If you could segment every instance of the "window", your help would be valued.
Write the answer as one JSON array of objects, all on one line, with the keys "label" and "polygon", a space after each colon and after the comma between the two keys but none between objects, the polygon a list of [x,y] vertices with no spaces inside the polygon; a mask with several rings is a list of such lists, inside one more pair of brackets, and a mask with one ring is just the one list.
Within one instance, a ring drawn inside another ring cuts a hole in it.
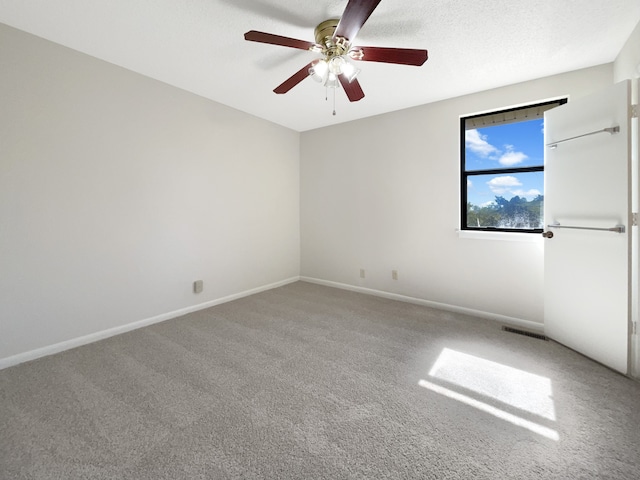
[{"label": "window", "polygon": [[566,102],[566,98],[544,103],[461,118],[461,229],[467,230],[540,233],[543,229],[544,183],[544,112]]}]

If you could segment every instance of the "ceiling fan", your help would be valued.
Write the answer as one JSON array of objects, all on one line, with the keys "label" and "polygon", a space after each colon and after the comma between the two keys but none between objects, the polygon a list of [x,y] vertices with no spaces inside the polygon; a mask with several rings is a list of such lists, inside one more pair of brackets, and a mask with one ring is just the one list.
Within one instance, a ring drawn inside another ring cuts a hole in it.
[{"label": "ceiling fan", "polygon": [[429,56],[427,50],[416,49],[357,46],[351,45],[356,35],[378,5],[381,0],[349,0],[341,18],[323,21],[314,30],[315,42],[311,42],[252,30],[244,34],[245,40],[306,50],[321,54],[322,58],[310,62],[273,90],[277,95],[286,93],[309,76],[331,88],[336,88],[341,85],[350,101],[354,102],[360,100],[365,96],[356,76],[359,71],[349,60],[378,62],[420,66],[424,64]]}]

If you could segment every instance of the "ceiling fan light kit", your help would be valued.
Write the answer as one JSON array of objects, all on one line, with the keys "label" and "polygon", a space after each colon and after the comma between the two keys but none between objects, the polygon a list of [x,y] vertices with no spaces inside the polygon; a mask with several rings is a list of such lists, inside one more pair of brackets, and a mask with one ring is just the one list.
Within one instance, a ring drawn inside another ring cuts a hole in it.
[{"label": "ceiling fan light kit", "polygon": [[315,42],[309,42],[253,30],[245,33],[245,40],[301,49],[321,54],[322,58],[314,60],[305,66],[273,90],[279,95],[286,93],[309,76],[326,87],[336,89],[341,85],[351,103],[364,98],[364,93],[356,77],[361,72],[349,60],[366,61],[420,66],[425,63],[428,57],[428,50],[396,48],[351,46],[354,38],[381,0],[349,0],[341,18],[326,20],[317,25],[314,31]]},{"label": "ceiling fan light kit", "polygon": [[338,82],[337,80],[340,75],[345,75],[346,79],[350,83],[356,78],[360,71],[352,64],[348,62],[341,56],[328,58],[317,60],[309,70],[309,74],[313,79],[329,88],[334,88],[338,86]]}]

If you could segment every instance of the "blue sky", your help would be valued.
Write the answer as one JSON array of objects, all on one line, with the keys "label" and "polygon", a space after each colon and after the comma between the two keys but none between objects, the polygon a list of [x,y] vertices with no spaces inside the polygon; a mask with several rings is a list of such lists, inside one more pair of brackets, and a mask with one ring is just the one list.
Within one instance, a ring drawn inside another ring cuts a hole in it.
[{"label": "blue sky", "polygon": [[[543,131],[543,119],[536,119],[528,121],[470,130],[466,131],[465,140],[466,148],[465,152],[466,170],[471,170],[505,168],[543,165],[544,160]],[[469,177],[468,188],[468,200],[475,205],[484,205],[494,200],[496,195],[509,199],[517,195],[530,200],[543,193],[544,176],[542,172],[520,174],[484,175]]]}]

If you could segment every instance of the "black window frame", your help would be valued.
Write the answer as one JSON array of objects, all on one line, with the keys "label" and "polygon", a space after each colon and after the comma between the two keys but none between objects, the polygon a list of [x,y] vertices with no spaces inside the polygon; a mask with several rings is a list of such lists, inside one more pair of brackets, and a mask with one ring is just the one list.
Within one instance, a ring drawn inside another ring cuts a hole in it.
[{"label": "black window frame", "polygon": [[[475,170],[466,170],[466,124],[468,120],[495,115],[506,114],[517,111],[540,107],[546,107],[550,105],[559,106],[568,102],[568,98],[565,97],[542,102],[538,102],[511,108],[496,110],[483,113],[463,116],[460,117],[460,184],[461,206],[460,204],[461,222],[460,229],[465,231],[488,232],[523,233],[531,233],[538,234],[543,232],[543,228],[527,229],[492,227],[480,227],[468,226],[467,206],[468,198],[467,191],[469,178],[474,176],[485,175],[508,174],[513,173],[517,174],[535,172],[544,172],[544,164],[539,166],[519,167],[509,167]],[[519,123],[519,121],[514,121],[511,123]],[[527,121],[523,118],[522,122]]]}]

